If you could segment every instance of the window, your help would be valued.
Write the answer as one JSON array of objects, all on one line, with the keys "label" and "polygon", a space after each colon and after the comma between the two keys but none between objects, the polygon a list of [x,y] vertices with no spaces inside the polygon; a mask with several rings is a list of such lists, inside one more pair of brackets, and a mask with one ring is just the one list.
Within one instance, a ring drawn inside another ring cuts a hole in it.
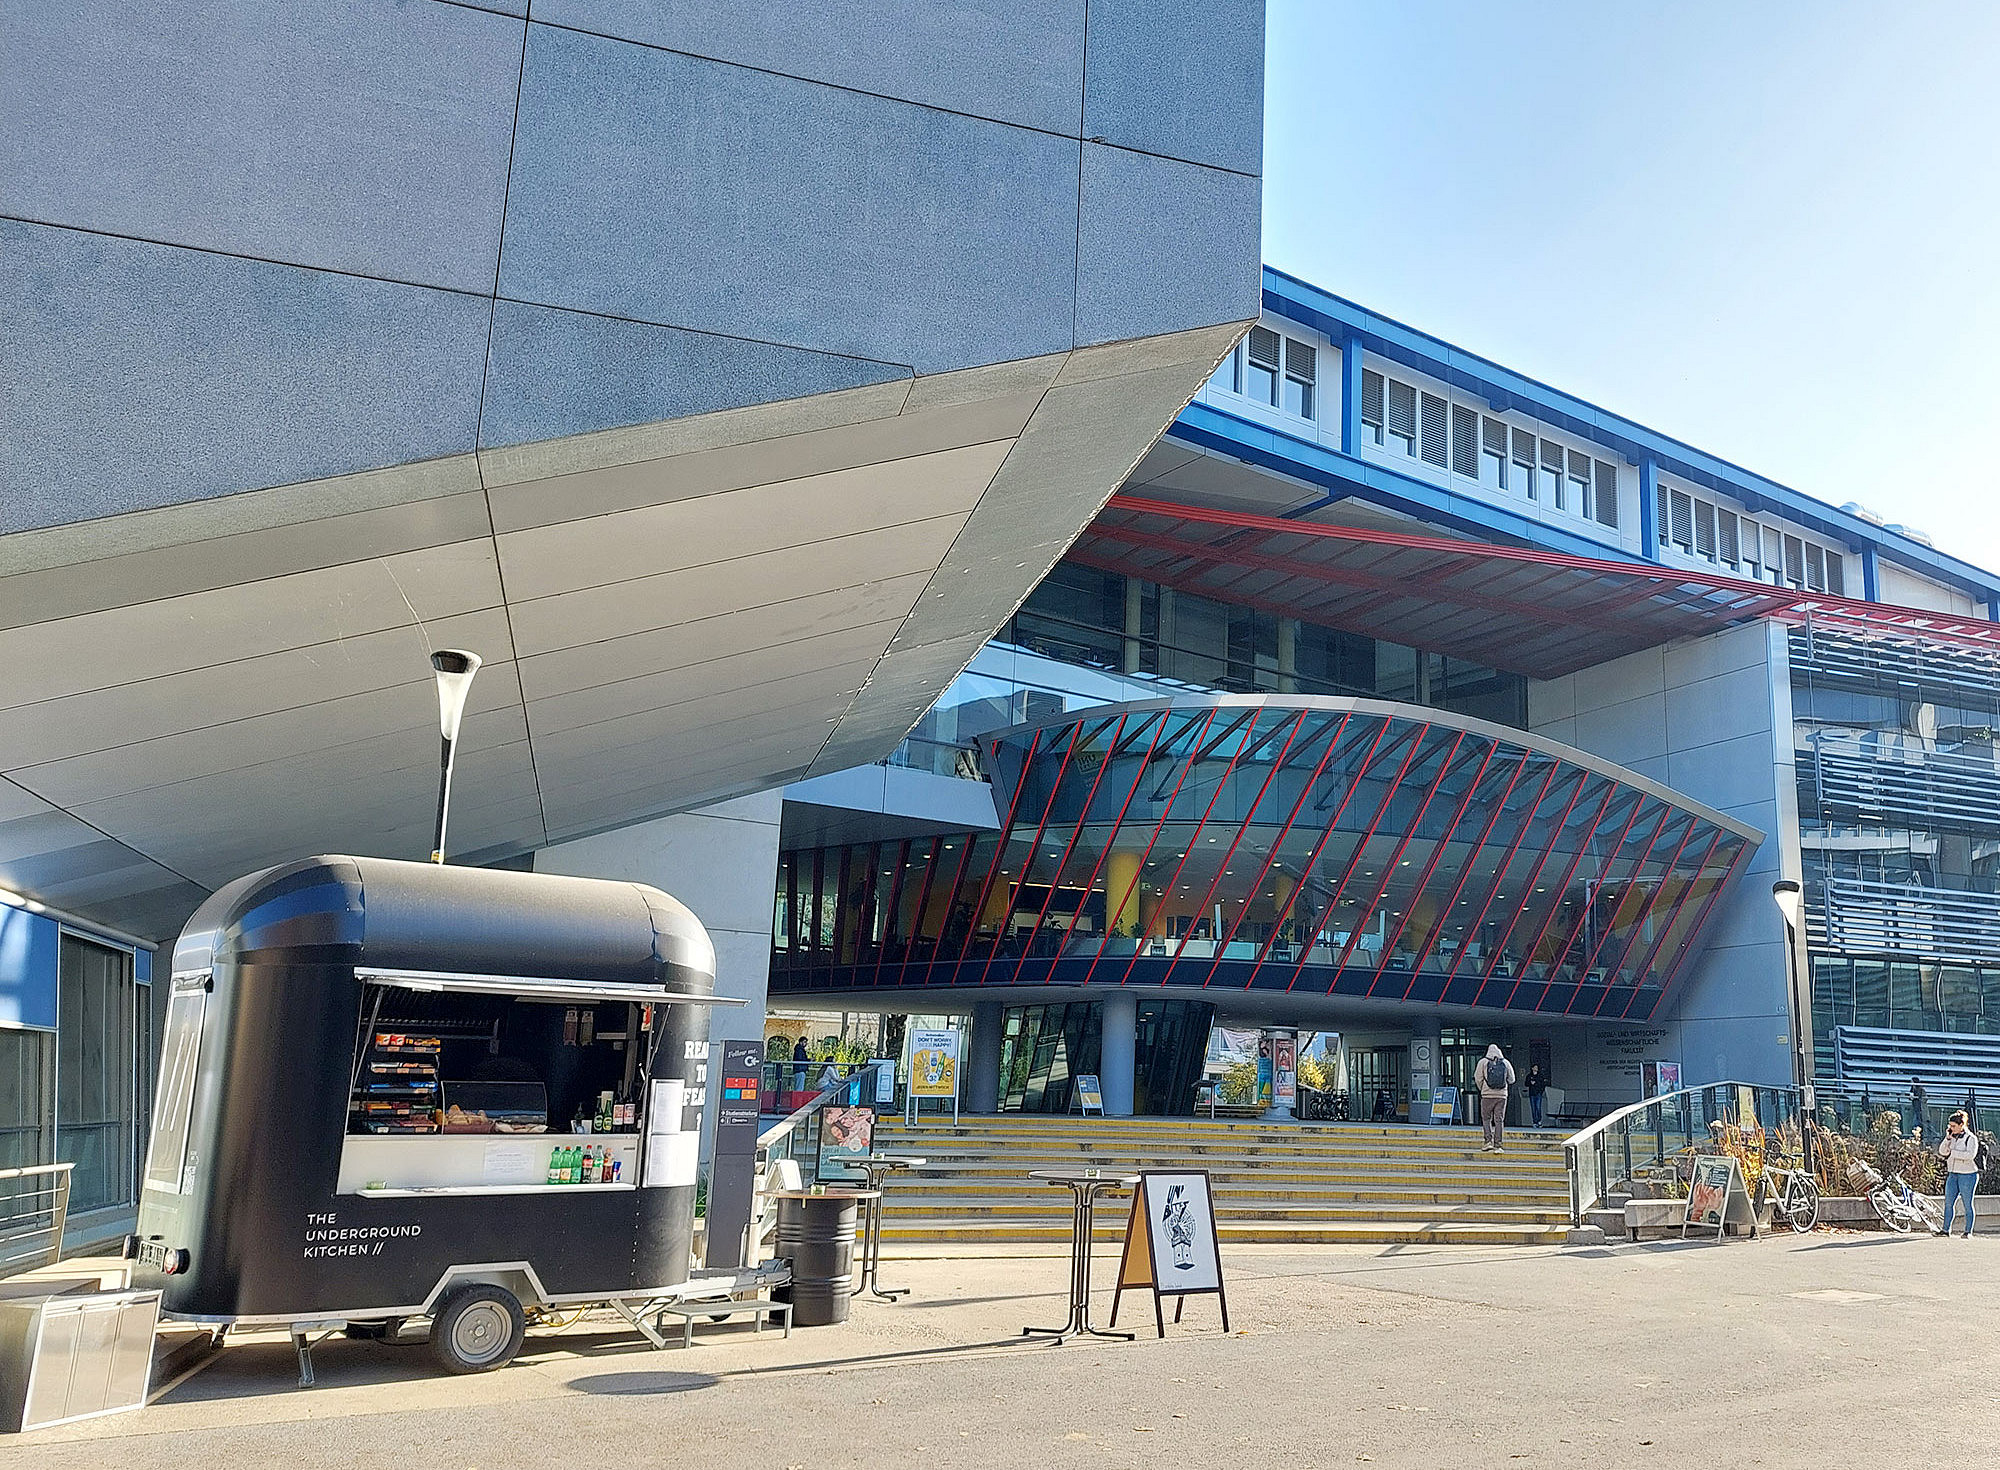
[{"label": "window", "polygon": [[1832,550],[1827,550],[1825,559],[1826,591],[1837,596],[1844,596],[1844,558],[1842,553]]},{"label": "window", "polygon": [[1541,472],[1538,478],[1538,484],[1543,497],[1559,509],[1566,508],[1567,503],[1563,486],[1565,463],[1564,451],[1562,447],[1548,440],[1541,440]]},{"label": "window", "polygon": [[1426,462],[1441,467],[1447,466],[1447,401],[1440,396],[1426,392],[1420,395],[1420,458]]},{"label": "window", "polygon": [[1822,548],[1816,544],[1806,543],[1804,548],[1805,552],[1805,578],[1808,589],[1814,591],[1826,591],[1825,555]]},{"label": "window", "polygon": [[1783,535],[1774,528],[1766,527],[1763,532],[1763,542],[1764,548],[1763,561],[1769,580],[1775,584],[1782,581],[1783,553]]},{"label": "window", "polygon": [[1594,517],[1599,524],[1615,529],[1619,523],[1618,479],[1616,465],[1598,459],[1594,464],[1594,492],[1593,509]]},{"label": "window", "polygon": [[50,1094],[53,1035],[45,1030],[0,1028],[0,1170],[50,1162]]},{"label": "window", "polygon": [[1279,406],[1280,358],[1283,340],[1277,332],[1260,326],[1253,326],[1248,341],[1248,370],[1246,392],[1249,397],[1273,407]]},{"label": "window", "polygon": [[1733,512],[1718,508],[1717,517],[1717,550],[1720,561],[1733,568],[1737,567],[1740,557],[1738,517]]},{"label": "window", "polygon": [[1568,507],[1581,515],[1590,515],[1591,461],[1589,455],[1570,449],[1567,454],[1569,482]]},{"label": "window", "polygon": [[1783,539],[1783,560],[1784,580],[1796,588],[1804,587],[1804,543],[1800,537],[1785,535]]},{"label": "window", "polygon": [[1391,379],[1387,383],[1387,403],[1386,424],[1388,432],[1402,440],[1405,453],[1414,455],[1417,430],[1417,391],[1409,385]]},{"label": "window", "polygon": [[1477,479],[1479,471],[1479,416],[1474,410],[1455,404],[1451,407],[1451,467],[1455,473]]},{"label": "window", "polygon": [[1668,499],[1671,542],[1688,553],[1693,551],[1694,519],[1693,498],[1684,492],[1669,491]]},{"label": "window", "polygon": [[1499,420],[1485,416],[1481,421],[1482,435],[1482,453],[1493,461],[1494,479],[1493,483],[1503,490],[1507,489],[1507,472],[1509,443],[1507,426]]},{"label": "window", "polygon": [[58,950],[60,1017],[57,1040],[57,1159],[72,1161],[70,1209],[76,1213],[130,1203],[135,1199],[135,1095],[137,994],[131,954],[64,933]]},{"label": "window", "polygon": [[1287,338],[1284,345],[1285,366],[1284,407],[1289,412],[1309,420],[1315,417],[1315,391],[1316,351],[1310,344]]},{"label": "window", "polygon": [[1242,346],[1239,342],[1225,357],[1210,379],[1211,386],[1234,393],[1242,393]]},{"label": "window", "polygon": [[1706,500],[1696,499],[1694,503],[1694,553],[1710,561],[1716,560],[1716,507]]},{"label": "window", "polygon": [[1741,558],[1744,571],[1753,578],[1760,577],[1762,531],[1757,523],[1747,517],[1739,517],[1740,529],[1739,537]]},{"label": "window", "polygon": [[1521,487],[1529,498],[1538,498],[1536,479],[1537,467],[1537,440],[1535,434],[1515,427],[1512,431],[1512,461],[1522,472],[1520,477]]},{"label": "window", "polygon": [[145,1176],[146,1185],[180,1193],[206,999],[205,981],[196,981],[184,987],[177,984],[168,1004],[164,1026],[163,1057],[159,1091],[159,1112],[149,1150]]},{"label": "window", "polygon": [[1360,418],[1367,438],[1379,446],[1384,439],[1384,379],[1380,373],[1364,369],[1362,375]]}]

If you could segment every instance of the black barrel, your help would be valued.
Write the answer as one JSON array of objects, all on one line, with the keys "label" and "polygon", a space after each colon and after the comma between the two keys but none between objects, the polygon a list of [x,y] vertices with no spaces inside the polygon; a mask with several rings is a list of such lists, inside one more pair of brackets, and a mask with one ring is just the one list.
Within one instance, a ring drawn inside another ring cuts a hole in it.
[{"label": "black barrel", "polygon": [[791,1259],[792,1283],[777,1294],[793,1303],[793,1323],[802,1327],[846,1322],[853,1288],[853,1262],[859,1203],[852,1195],[832,1192],[816,1196],[783,1196],[779,1198],[775,1254]]}]

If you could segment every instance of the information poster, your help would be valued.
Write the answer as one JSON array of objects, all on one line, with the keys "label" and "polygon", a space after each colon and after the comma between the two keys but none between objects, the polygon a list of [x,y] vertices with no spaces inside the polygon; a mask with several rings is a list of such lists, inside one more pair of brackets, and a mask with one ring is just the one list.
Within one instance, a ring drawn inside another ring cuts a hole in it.
[{"label": "information poster", "polygon": [[1100,1079],[1097,1074],[1079,1074],[1076,1079],[1076,1099],[1080,1112],[1087,1114],[1094,1112],[1102,1114],[1103,1106]]},{"label": "information poster", "polygon": [[911,1029],[911,1067],[908,1092],[911,1097],[947,1098],[956,1096],[958,1089],[957,1072],[960,1032],[949,1029],[934,1030]]},{"label": "information poster", "polygon": [[1458,1105],[1459,1091],[1456,1087],[1442,1087],[1434,1090],[1431,1101],[1431,1116],[1433,1121],[1450,1123],[1455,1119]]},{"label": "information poster", "polygon": [[1712,1229],[1720,1239],[1727,1224],[1746,1225],[1753,1236],[1757,1233],[1754,1209],[1735,1158],[1728,1155],[1702,1155],[1694,1159],[1683,1226],[1683,1237],[1689,1228]]},{"label": "information poster", "polygon": [[821,1175],[844,1172],[850,1161],[867,1157],[872,1151],[875,1111],[869,1107],[842,1107],[828,1106],[822,1112],[819,1161]]}]

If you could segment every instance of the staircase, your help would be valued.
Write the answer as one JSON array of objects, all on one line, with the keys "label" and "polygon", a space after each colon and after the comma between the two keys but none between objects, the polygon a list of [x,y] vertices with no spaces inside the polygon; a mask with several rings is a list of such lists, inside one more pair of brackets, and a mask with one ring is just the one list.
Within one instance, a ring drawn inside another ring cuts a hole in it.
[{"label": "staircase", "polygon": [[[1081,1166],[1122,1173],[1148,1169],[1205,1169],[1210,1173],[1222,1243],[1560,1244],[1570,1223],[1568,1185],[1559,1133],[1510,1132],[1505,1154],[1483,1154],[1477,1130],[1188,1119],[1067,1119],[1016,1115],[906,1124],[899,1117],[878,1120],[875,1149],[926,1157],[926,1168],[897,1176],[886,1187],[883,1241],[896,1247],[1009,1245],[1068,1240],[1071,1214],[1069,1191],[1026,1178],[1032,1169]],[[1094,1226],[1099,1241],[1122,1239],[1130,1197],[1119,1193],[1102,1202]]]}]

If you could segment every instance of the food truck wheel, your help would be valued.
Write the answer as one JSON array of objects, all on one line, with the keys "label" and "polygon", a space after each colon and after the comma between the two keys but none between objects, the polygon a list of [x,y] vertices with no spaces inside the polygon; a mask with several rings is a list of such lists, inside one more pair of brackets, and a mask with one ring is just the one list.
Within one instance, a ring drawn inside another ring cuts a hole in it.
[{"label": "food truck wheel", "polygon": [[519,1299],[503,1288],[482,1282],[456,1288],[445,1297],[433,1319],[430,1341],[433,1353],[444,1370],[462,1375],[501,1367],[513,1359],[522,1345],[525,1331],[525,1315]]}]

